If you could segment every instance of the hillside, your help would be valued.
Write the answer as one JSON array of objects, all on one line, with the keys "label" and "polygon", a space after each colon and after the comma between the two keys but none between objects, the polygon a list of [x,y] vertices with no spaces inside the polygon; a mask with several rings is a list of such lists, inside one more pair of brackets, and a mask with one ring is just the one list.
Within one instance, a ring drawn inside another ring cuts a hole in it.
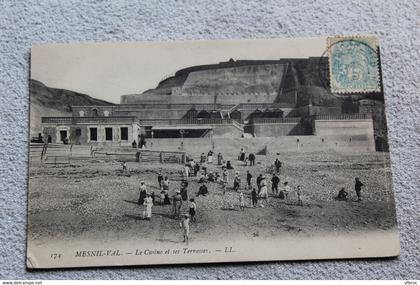
[{"label": "hillside", "polygon": [[31,79],[30,82],[30,136],[36,136],[41,130],[41,116],[71,116],[71,106],[82,105],[114,105],[106,101],[90,97],[90,96],[72,91],[63,89],[52,88],[45,85],[39,81]]},{"label": "hillside", "polygon": [[183,100],[176,95],[188,96],[192,99],[197,96],[204,95],[210,97],[218,95],[240,94],[255,94],[256,98],[260,94],[278,94],[274,102],[290,107],[300,107],[308,105],[340,108],[347,99],[355,102],[366,99],[383,102],[383,93],[350,94],[340,95],[330,93],[328,79],[329,70],[327,57],[311,57],[309,58],[289,58],[277,60],[231,60],[215,64],[192,66],[177,71],[174,75],[163,80],[153,89],[147,90],[141,94],[123,95],[120,102],[130,104],[144,102],[164,102],[170,100],[175,103]]}]

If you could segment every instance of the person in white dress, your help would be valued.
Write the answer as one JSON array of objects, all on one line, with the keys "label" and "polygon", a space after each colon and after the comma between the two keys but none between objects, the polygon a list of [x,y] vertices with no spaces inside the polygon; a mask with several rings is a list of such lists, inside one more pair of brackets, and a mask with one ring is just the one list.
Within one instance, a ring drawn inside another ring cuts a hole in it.
[{"label": "person in white dress", "polygon": [[144,217],[146,220],[150,220],[152,215],[153,199],[152,201],[151,195],[152,194],[148,193],[147,196],[144,201],[145,210],[144,213]]},{"label": "person in white dress", "polygon": [[262,176],[262,179],[260,183],[261,183],[261,188],[259,196],[260,196],[261,200],[264,199],[268,202],[268,191],[266,177],[264,176]]}]

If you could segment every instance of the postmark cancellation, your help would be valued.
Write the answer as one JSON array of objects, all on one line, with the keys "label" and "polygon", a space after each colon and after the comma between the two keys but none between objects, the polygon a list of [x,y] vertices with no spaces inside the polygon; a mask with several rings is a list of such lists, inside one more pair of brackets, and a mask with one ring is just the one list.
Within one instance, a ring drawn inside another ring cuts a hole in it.
[{"label": "postmark cancellation", "polygon": [[373,36],[335,36],[327,38],[327,42],[329,63],[330,81],[331,91],[334,93],[360,93],[381,92],[379,65],[379,60],[377,50],[379,44],[377,38]]}]

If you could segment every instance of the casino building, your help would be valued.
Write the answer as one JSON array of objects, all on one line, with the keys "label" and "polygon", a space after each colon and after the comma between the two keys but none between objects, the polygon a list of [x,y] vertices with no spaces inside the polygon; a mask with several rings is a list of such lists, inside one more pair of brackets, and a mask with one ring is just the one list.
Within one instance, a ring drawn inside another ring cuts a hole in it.
[{"label": "casino building", "polygon": [[72,106],[72,116],[64,117],[42,117],[43,134],[50,141],[56,143],[62,142],[80,144],[131,146],[134,141],[138,143],[141,137],[157,139],[162,138],[180,138],[231,137],[246,138],[296,136],[318,136],[333,137],[338,140],[358,140],[369,149],[375,149],[374,134],[374,120],[369,108],[372,104],[368,94],[363,98],[356,94],[338,97],[330,92],[327,86],[328,63],[326,58],[307,58],[303,59],[258,60],[231,60],[215,64],[189,67],[181,70],[161,81],[155,89],[148,90],[140,94],[125,95],[121,96],[121,104],[110,106]]}]

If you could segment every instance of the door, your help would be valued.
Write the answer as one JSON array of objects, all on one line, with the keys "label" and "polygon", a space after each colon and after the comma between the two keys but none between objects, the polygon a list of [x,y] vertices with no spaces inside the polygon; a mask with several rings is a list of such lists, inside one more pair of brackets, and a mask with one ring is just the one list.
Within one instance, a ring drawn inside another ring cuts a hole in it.
[{"label": "door", "polygon": [[60,133],[60,141],[63,142],[66,140],[67,136],[67,131],[65,130],[61,130]]}]

